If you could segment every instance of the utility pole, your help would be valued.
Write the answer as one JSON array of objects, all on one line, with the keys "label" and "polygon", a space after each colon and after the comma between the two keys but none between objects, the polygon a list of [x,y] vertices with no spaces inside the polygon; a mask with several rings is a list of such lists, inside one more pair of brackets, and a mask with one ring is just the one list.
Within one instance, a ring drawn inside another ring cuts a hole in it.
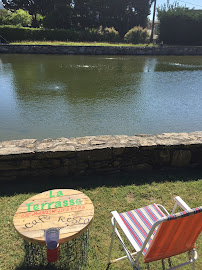
[{"label": "utility pole", "polygon": [[151,33],[150,42],[153,42],[153,38],[154,26],[155,18],[156,4],[156,0],[155,0],[154,5],[153,18],[152,24],[152,28]]}]

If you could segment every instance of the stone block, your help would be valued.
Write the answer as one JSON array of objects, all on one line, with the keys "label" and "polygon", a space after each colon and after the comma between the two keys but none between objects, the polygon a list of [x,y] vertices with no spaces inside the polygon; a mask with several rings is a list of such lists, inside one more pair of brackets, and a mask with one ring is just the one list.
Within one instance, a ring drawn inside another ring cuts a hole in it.
[{"label": "stone block", "polygon": [[36,167],[36,169],[39,168],[56,168],[60,166],[61,165],[60,160],[54,159],[49,159],[47,160],[32,160],[31,163],[31,168],[35,169]]},{"label": "stone block", "polygon": [[152,166],[146,163],[142,163],[144,164],[138,164],[133,166],[134,169],[140,171],[148,171],[152,170]]},{"label": "stone block", "polygon": [[121,162],[119,161],[114,161],[113,163],[113,167],[120,167]]},{"label": "stone block", "polygon": [[174,151],[171,162],[171,166],[174,167],[185,167],[189,166],[191,159],[191,151],[189,150],[178,150]]},{"label": "stone block", "polygon": [[142,164],[139,164],[126,167],[122,168],[123,171],[130,171],[128,172],[132,171],[130,172],[137,171],[150,171],[152,170],[152,166],[146,163]]},{"label": "stone block", "polygon": [[113,151],[112,149],[113,153],[114,156],[119,156],[123,154],[125,150],[125,147],[118,148],[117,146],[117,148],[113,148]]},{"label": "stone block", "polygon": [[110,162],[108,161],[96,161],[92,162],[94,161],[89,161],[89,168],[95,169],[104,168],[111,167],[112,166]]},{"label": "stone block", "polygon": [[25,170],[30,168],[30,161],[28,160],[15,160],[11,161],[0,161],[0,171],[13,170],[21,170],[25,169]]},{"label": "stone block", "polygon": [[78,163],[76,166],[76,171],[77,169],[80,170],[87,169],[89,166],[87,162],[81,162],[83,163]]},{"label": "stone block", "polygon": [[159,166],[168,166],[170,162],[170,151],[165,149],[166,150],[157,150],[153,151],[153,164],[158,167]]},{"label": "stone block", "polygon": [[202,164],[202,149],[197,149],[199,150],[192,150],[192,157],[191,162],[194,163],[198,164]]},{"label": "stone block", "polygon": [[48,151],[46,152],[39,152],[35,154],[35,159],[57,159],[62,158],[60,159],[67,158],[72,158],[76,156],[76,152],[74,151],[70,151],[66,152],[65,150],[64,152],[58,151],[60,152],[56,151]]},{"label": "stone block", "polygon": [[108,148],[104,148],[102,149],[98,149],[82,151],[78,151],[77,154],[77,160],[80,161],[95,161],[108,160],[112,159],[112,149]]}]

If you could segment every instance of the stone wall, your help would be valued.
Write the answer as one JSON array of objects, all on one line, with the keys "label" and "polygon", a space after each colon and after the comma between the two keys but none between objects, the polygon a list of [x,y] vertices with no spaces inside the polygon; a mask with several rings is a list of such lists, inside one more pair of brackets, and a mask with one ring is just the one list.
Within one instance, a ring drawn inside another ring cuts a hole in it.
[{"label": "stone wall", "polygon": [[191,133],[166,133],[157,135],[115,136],[97,136],[74,138],[47,139],[40,141],[33,139],[28,139],[0,142],[0,180],[6,180],[26,177],[31,176],[54,176],[77,175],[87,175],[93,173],[118,173],[122,171],[133,171],[169,168],[180,168],[189,167],[191,168],[202,167],[202,132],[195,132]]},{"label": "stone wall", "polygon": [[84,55],[202,55],[202,47],[182,46],[174,46],[152,47],[135,47],[101,46],[64,46],[42,45],[5,45],[1,44],[0,47],[0,53],[20,53],[27,54],[25,53],[32,54],[61,54]]}]

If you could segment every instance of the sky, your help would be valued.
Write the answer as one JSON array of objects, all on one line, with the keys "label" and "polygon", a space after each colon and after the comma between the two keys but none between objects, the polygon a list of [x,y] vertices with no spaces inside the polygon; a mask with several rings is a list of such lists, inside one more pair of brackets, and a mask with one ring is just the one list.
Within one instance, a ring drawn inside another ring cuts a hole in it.
[{"label": "sky", "polygon": [[[202,0],[178,0],[177,1],[180,5],[181,6],[185,6],[189,8],[202,9]],[[167,0],[156,0],[157,7],[163,5],[163,4],[167,4]],[[169,0],[169,3],[172,4],[177,0],[175,0]],[[152,17],[153,11],[153,7],[152,5],[151,13],[150,17]],[[0,1],[0,8],[1,6],[1,0]]]},{"label": "sky", "polygon": [[[174,4],[172,3],[178,2],[180,6],[186,6],[188,8],[193,9],[191,8],[198,9],[202,9],[202,0],[176,0],[178,1],[174,0],[169,0],[169,4]],[[162,7],[160,6],[166,4],[167,6],[167,0],[156,0],[156,6],[158,7]],[[153,6],[152,4],[151,13],[149,17],[151,20],[153,16]]]}]

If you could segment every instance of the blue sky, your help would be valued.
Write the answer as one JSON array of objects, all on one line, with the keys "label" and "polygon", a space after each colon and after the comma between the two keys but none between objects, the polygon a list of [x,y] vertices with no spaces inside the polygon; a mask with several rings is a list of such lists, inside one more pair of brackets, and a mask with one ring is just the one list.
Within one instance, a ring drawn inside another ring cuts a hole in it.
[{"label": "blue sky", "polygon": [[[201,9],[202,9],[202,0],[179,0],[177,1],[181,6],[185,6],[185,5],[190,8]],[[157,7],[160,6],[165,3],[166,4],[167,4],[167,0],[156,0],[157,6]],[[169,0],[169,3],[172,4],[176,1],[175,0]],[[153,13],[153,8],[152,6],[151,13],[152,15]],[[1,0],[0,1],[0,7],[1,5]]]},{"label": "blue sky", "polygon": [[[180,6],[185,6],[189,8],[202,9],[202,1],[200,0],[176,0],[178,1],[174,0],[169,0],[169,3],[172,4],[175,2],[178,2]],[[167,0],[156,0],[157,6],[160,6],[164,4],[164,3],[167,4]]]},{"label": "blue sky", "polygon": [[[173,4],[174,2],[178,2],[180,6],[185,6],[191,9],[193,8],[196,9],[202,9],[202,0],[176,0],[178,1],[174,0],[169,0],[169,4]],[[158,8],[159,7],[164,4],[167,4],[167,0],[156,0],[156,4]],[[152,18],[153,14],[153,7],[152,5],[150,19]]]}]

